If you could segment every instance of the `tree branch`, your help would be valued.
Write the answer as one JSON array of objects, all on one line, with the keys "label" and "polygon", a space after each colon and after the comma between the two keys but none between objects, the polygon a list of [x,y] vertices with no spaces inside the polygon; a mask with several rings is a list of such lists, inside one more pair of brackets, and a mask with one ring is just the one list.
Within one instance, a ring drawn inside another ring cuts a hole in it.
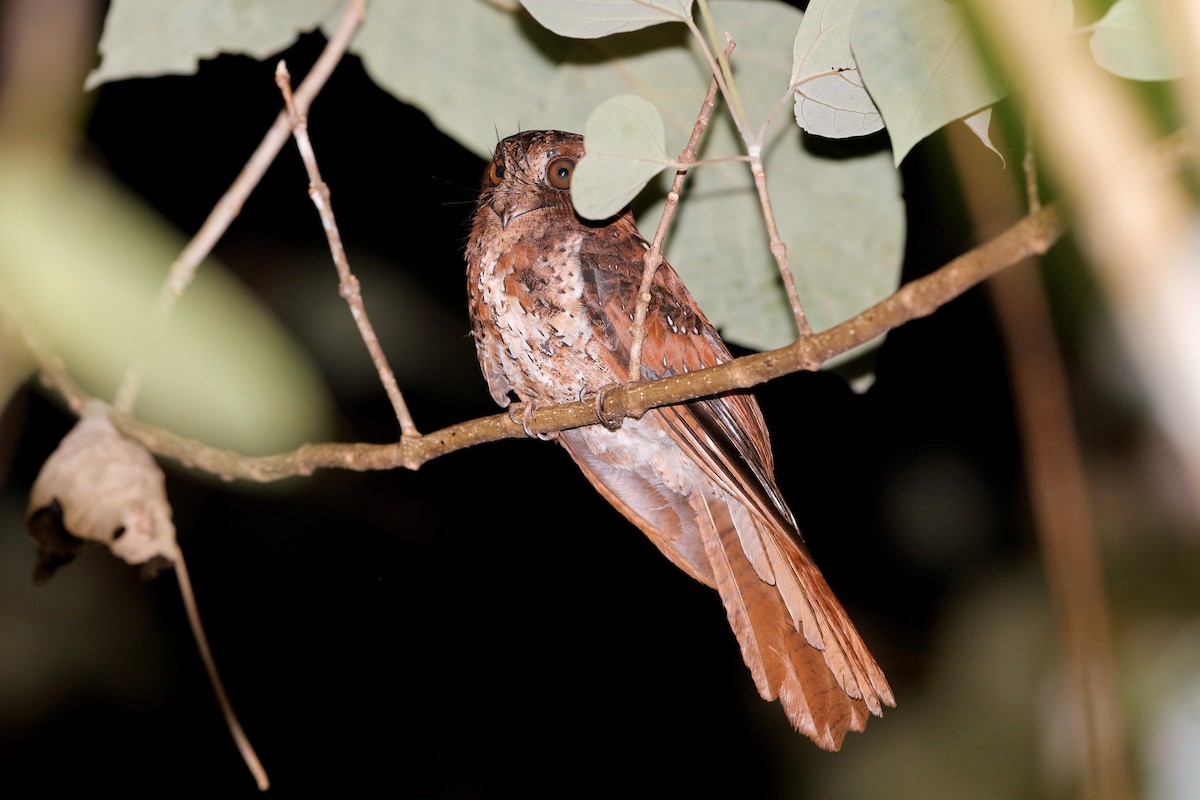
[{"label": "tree branch", "polygon": [[[1032,255],[1042,255],[1067,230],[1067,220],[1060,201],[1030,214],[995,238],[958,257],[931,274],[906,284],[890,297],[827,331],[799,339],[785,348],[749,355],[708,369],[615,388],[605,397],[605,416],[640,416],[651,408],[752,387],[787,374],[818,369],[826,361],[914,319],[926,316],[992,275]],[[525,438],[525,425],[504,413],[465,422],[391,444],[308,443],[288,453],[253,457],[211,447],[138,420],[117,409],[109,414],[116,429],[156,454],[227,479],[266,482],[311,474],[315,469],[382,470],[400,467],[415,470],[428,461],[469,447],[506,438]],[[593,402],[582,401],[537,409],[527,422],[528,434],[547,433],[601,422]],[[76,404],[81,399],[78,388],[62,370],[55,368],[51,355],[39,352],[43,381]]]}]

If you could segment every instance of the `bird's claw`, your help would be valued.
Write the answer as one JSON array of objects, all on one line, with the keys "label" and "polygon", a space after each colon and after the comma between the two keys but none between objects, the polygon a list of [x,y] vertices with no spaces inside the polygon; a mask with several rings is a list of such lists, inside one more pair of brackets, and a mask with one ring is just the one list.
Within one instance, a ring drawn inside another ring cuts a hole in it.
[{"label": "bird's claw", "polygon": [[536,404],[532,402],[523,402],[509,406],[508,411],[509,418],[515,422],[519,423],[527,436],[545,441],[551,441],[557,438],[557,432],[537,433],[531,430],[530,425],[533,416],[536,412]]},{"label": "bird's claw", "polygon": [[606,398],[615,390],[621,387],[621,384],[612,384],[603,387],[596,392],[593,399],[595,412],[601,424],[609,430],[612,431],[618,430],[623,425],[624,415],[611,415],[606,412],[604,405]]}]

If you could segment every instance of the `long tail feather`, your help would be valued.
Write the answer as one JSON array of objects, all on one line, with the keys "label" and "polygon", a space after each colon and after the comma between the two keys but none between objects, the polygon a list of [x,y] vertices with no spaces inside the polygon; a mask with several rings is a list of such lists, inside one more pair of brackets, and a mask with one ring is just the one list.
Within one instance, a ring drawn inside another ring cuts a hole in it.
[{"label": "long tail feather", "polygon": [[[786,563],[775,563],[777,579],[784,566],[794,603],[801,603],[809,611],[803,615],[824,647],[814,647],[797,624],[780,588],[762,580],[746,555],[729,510],[731,499],[716,489],[707,495],[697,491],[690,497],[718,590],[745,660],[764,699],[780,701],[791,723],[825,750],[838,750],[848,730],[863,731],[870,712],[879,713],[880,699],[891,705],[891,693],[880,672],[877,678],[859,664],[860,651],[878,671],[862,643],[852,646],[846,637],[858,637],[851,625],[842,636],[838,625],[850,623],[814,567],[813,574],[820,583],[799,577],[795,567]],[[869,675],[871,693],[858,689],[859,675]],[[767,536],[768,553],[779,551],[772,537]]]}]

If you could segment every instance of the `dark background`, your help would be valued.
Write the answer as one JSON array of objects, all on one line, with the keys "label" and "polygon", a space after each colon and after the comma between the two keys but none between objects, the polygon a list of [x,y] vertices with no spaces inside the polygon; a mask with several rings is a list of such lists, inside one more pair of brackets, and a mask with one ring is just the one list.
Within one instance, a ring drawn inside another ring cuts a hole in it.
[{"label": "dark background", "polygon": [[[168,464],[168,491],[208,636],[236,709],[282,797],[342,792],[431,797],[661,795],[824,796],[857,780],[838,771],[897,768],[889,742],[939,749],[974,726],[999,729],[1000,743],[979,751],[980,763],[1014,757],[1016,786],[1038,786],[1040,689],[1020,685],[1017,733],[982,715],[929,724],[947,651],[946,630],[980,630],[970,621],[949,622],[981,586],[1018,584],[1035,618],[1021,642],[1049,664],[1053,655],[1001,347],[985,289],[978,289],[891,334],[877,355],[875,386],[859,396],[832,374],[795,374],[757,390],[773,434],[781,485],[817,560],[889,676],[900,704],[831,757],[791,730],[779,708],[758,699],[716,595],[678,571],[594,492],[557,447],[539,441],[507,441],[452,454],[411,473],[323,474],[274,486],[223,485]],[[31,382],[0,416],[0,597],[0,659],[9,662],[0,715],[0,794],[16,798],[111,790],[127,796],[232,797],[256,794],[218,714],[170,572],[149,583],[103,552],[92,552],[36,590],[30,583],[35,551],[22,532],[23,503],[40,464],[73,421]],[[424,115],[371,84],[356,57],[347,57],[311,109],[309,127],[353,267],[418,424],[424,431],[493,412],[468,336],[462,249],[483,161],[440,134]],[[198,75],[110,83],[88,95],[80,157],[103,166],[185,233],[195,232],[279,110],[274,63],[224,56],[203,64]],[[345,313],[301,162],[288,145],[215,253],[268,303],[316,357],[335,395],[337,440],[385,442],[396,438],[395,422]],[[903,164],[909,235],[904,280],[923,275],[973,244],[940,136],[920,144]],[[1080,422],[1101,451],[1123,455],[1147,435],[1135,412],[1095,395]],[[294,76],[303,76],[325,41],[313,33],[283,54]],[[423,309],[418,322],[395,313],[396,304]],[[979,676],[984,686],[1014,676]]]}]

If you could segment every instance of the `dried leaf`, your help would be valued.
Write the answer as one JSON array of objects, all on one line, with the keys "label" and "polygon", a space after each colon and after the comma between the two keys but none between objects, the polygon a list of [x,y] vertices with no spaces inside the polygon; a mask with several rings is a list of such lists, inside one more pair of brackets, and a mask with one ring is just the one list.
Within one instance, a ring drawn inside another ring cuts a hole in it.
[{"label": "dried leaf", "polygon": [[30,534],[39,545],[39,561],[35,571],[35,583],[47,580],[54,571],[94,543],[102,544],[128,563],[145,565],[152,572],[180,558],[161,468],[144,448],[120,435],[108,421],[108,406],[95,400],[86,407],[78,423],[45,462],[31,492],[29,523]]},{"label": "dried leaf", "polygon": [[229,729],[245,762],[262,792],[269,788],[269,779],[235,714],[219,676],[201,622],[183,557],[177,545],[162,470],[147,450],[117,432],[108,418],[108,405],[94,400],[86,406],[77,424],[46,461],[32,489],[28,527],[39,548],[39,561],[35,571],[35,583],[41,583],[82,551],[101,543],[128,563],[145,565],[144,571],[152,573],[173,563],[192,631]]}]

